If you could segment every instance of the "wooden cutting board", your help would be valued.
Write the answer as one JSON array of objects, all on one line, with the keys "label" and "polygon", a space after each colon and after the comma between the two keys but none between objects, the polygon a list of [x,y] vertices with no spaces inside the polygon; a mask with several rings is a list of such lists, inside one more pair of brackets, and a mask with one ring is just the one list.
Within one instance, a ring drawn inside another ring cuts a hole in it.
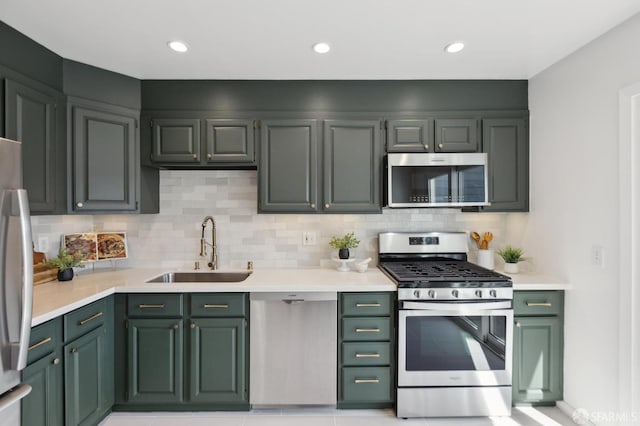
[{"label": "wooden cutting board", "polygon": [[45,253],[39,252],[33,252],[34,272],[34,285],[37,285],[56,280],[57,278],[57,268],[50,267],[41,263],[46,261],[46,257]]}]

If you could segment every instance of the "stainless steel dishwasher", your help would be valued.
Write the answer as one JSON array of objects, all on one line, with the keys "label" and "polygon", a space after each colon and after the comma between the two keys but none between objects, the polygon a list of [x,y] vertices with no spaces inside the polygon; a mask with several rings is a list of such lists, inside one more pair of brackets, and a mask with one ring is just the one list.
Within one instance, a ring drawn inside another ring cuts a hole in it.
[{"label": "stainless steel dishwasher", "polygon": [[337,292],[303,292],[297,293],[267,292],[250,294],[251,317],[250,336],[250,403],[255,407],[316,405],[336,405],[337,395]]}]

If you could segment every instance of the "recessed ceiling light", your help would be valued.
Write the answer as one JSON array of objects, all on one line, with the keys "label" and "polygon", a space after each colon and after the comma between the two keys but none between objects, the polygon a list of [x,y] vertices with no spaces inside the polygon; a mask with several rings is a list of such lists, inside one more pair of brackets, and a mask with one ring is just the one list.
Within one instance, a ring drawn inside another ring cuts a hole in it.
[{"label": "recessed ceiling light", "polygon": [[329,44],[325,42],[320,42],[313,45],[313,50],[317,53],[322,54],[327,53],[329,52],[331,48]]},{"label": "recessed ceiling light", "polygon": [[465,46],[464,42],[459,41],[448,44],[445,48],[446,53],[457,53],[463,50]]},{"label": "recessed ceiling light", "polygon": [[179,41],[171,41],[167,43],[169,47],[176,52],[183,53],[187,51],[188,50],[188,46],[183,42]]}]

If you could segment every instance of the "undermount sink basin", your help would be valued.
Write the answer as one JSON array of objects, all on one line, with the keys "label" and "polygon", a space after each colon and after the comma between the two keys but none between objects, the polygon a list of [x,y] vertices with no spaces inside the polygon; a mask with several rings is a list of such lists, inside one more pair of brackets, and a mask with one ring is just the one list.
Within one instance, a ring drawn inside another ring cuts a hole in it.
[{"label": "undermount sink basin", "polygon": [[150,283],[180,283],[203,282],[240,282],[245,280],[252,272],[168,272],[145,282]]}]

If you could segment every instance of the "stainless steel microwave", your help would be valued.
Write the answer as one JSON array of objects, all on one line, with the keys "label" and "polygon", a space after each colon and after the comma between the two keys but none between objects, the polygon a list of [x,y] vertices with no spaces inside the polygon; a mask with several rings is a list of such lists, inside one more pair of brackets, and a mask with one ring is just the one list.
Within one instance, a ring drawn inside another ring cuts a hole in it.
[{"label": "stainless steel microwave", "polygon": [[488,176],[487,153],[392,153],[387,155],[386,192],[386,203],[388,207],[397,208],[420,207],[459,207],[482,206],[491,205],[488,201]]}]

